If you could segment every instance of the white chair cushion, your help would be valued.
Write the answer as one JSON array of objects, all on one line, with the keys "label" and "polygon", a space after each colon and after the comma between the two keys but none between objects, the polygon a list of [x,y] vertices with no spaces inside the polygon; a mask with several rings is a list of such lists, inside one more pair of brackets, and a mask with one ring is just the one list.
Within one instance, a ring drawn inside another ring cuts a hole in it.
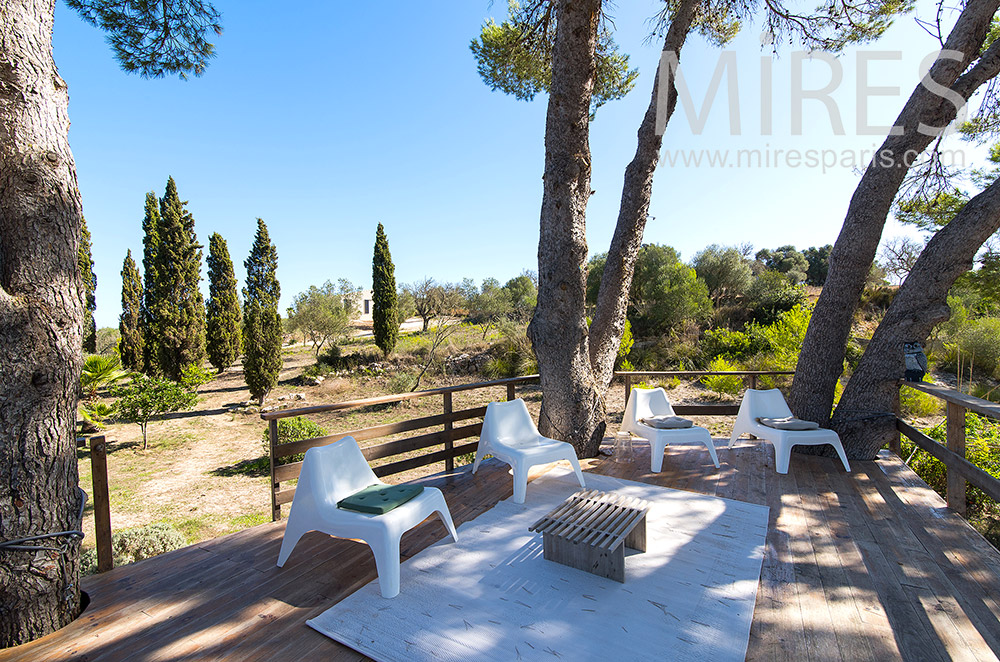
[{"label": "white chair cushion", "polygon": [[765,426],[780,430],[802,431],[819,429],[819,424],[815,422],[800,419],[793,417],[772,418],[762,417],[757,419],[759,423]]},{"label": "white chair cushion", "polygon": [[657,429],[681,429],[690,428],[694,425],[692,421],[678,416],[664,416],[660,415],[647,417],[640,420],[641,423]]}]

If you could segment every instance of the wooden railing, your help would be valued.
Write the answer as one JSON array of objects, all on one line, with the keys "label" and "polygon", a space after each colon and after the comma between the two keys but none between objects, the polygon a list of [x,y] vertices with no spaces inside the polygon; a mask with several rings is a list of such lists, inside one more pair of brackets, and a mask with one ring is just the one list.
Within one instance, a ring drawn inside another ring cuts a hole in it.
[{"label": "wooden railing", "polygon": [[[456,441],[480,436],[485,405],[457,411],[453,410],[453,393],[505,386],[507,400],[515,399],[515,386],[538,382],[538,374],[486,382],[347,401],[333,404],[261,413],[261,419],[268,421],[270,457],[271,512],[273,521],[281,518],[281,505],[292,502],[295,491],[294,487],[282,489],[281,484],[299,477],[302,461],[281,464],[278,460],[303,453],[311,448],[331,444],[347,436],[363,441],[430,428],[441,428],[434,431],[361,448],[368,461],[387,458],[442,445],[443,449],[391,462],[374,468],[375,475],[382,477],[443,461],[446,471],[454,470],[454,458],[476,451],[478,441],[456,446]],[[277,443],[278,421],[284,418],[348,410],[375,405],[395,403],[440,396],[442,400],[442,409],[440,414],[332,434],[327,436],[281,444]],[[455,423],[480,418],[476,423],[456,427]]]},{"label": "wooden railing", "polygon": [[[643,380],[647,377],[685,378],[711,376],[742,376],[749,389],[756,389],[758,385],[758,378],[762,376],[782,376],[793,375],[795,371],[617,371],[614,375],[623,379],[624,383],[625,402],[627,403],[633,385],[637,379]],[[738,414],[739,406],[734,404],[728,405],[672,405],[678,415],[686,414],[693,415],[716,415],[720,416],[729,415],[734,416]]]},{"label": "wooden railing", "polygon": [[[964,516],[966,512],[966,487],[969,482],[996,501],[1000,502],[1000,480],[983,470],[966,459],[966,443],[965,414],[967,410],[1000,421],[1000,405],[944,387],[924,382],[902,382],[901,386],[909,387],[946,401],[946,445],[942,445],[897,417],[897,429],[916,445],[945,464],[947,473],[946,501],[949,507]],[[890,446],[890,450],[898,454],[900,450],[898,441]]]},{"label": "wooden railing", "polygon": [[[334,404],[276,411],[260,414],[269,426],[271,505],[272,520],[281,519],[281,506],[293,500],[295,487],[282,488],[282,484],[297,478],[301,471],[302,461],[281,464],[280,460],[303,453],[311,448],[331,444],[347,436],[363,441],[431,428],[441,428],[434,431],[361,448],[368,461],[387,458],[442,445],[444,449],[424,453],[378,466],[373,469],[377,476],[382,477],[443,461],[446,472],[454,470],[454,458],[476,451],[478,440],[455,447],[454,442],[479,436],[486,405],[453,411],[453,393],[505,386],[508,400],[515,399],[515,386],[538,382],[538,375],[526,376],[429,390],[348,401]],[[278,444],[278,421],[285,418],[341,411],[374,405],[394,403],[438,396],[442,398],[441,414],[342,432],[322,437]],[[698,377],[716,375],[741,376],[747,378],[751,388],[756,387],[758,376],[792,375],[790,371],[630,371],[614,373],[625,380],[626,400],[636,377]],[[678,405],[673,408],[678,414],[699,415],[737,415],[737,405]],[[455,423],[480,418],[476,423],[455,427]]]}]

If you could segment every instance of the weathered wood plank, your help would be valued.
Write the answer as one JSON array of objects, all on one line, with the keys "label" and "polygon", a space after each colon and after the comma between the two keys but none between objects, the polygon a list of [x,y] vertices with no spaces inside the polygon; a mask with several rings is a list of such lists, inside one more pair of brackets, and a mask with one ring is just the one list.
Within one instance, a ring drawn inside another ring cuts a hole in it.
[{"label": "weathered wood plank", "polygon": [[925,382],[900,382],[901,386],[908,387],[926,393],[974,412],[995,419],[1000,419],[1000,405],[966,394],[950,388]]}]

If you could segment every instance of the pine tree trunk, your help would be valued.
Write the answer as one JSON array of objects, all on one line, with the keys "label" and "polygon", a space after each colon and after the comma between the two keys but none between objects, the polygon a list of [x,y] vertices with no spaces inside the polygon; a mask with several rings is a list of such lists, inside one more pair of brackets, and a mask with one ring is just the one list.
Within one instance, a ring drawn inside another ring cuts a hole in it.
[{"label": "pine tree trunk", "polygon": [[[917,131],[920,123],[930,127],[943,127],[956,116],[955,105],[920,84],[915,88],[894,124],[903,128],[903,135],[888,136],[868,167],[851,200],[844,224],[830,255],[828,276],[812,316],[796,370],[789,404],[798,417],[825,424],[829,421],[836,383],[842,372],[846,346],[854,314],[874,259],[888,213],[914,158],[925,150],[934,138]],[[934,81],[953,90],[965,99],[1000,70],[1000,47],[996,42],[967,74],[959,76],[978,55],[1000,0],[973,0],[966,5],[944,47],[965,53],[965,60],[937,59],[929,73]]]},{"label": "pine tree trunk", "polygon": [[839,433],[846,451],[852,459],[871,460],[896,432],[893,414],[898,400],[898,381],[904,374],[903,343],[924,341],[935,325],[949,318],[950,312],[946,303],[948,292],[958,277],[973,267],[976,252],[987,239],[1000,228],[1000,180],[973,198],[949,224],[937,232],[922,252],[875,332],[856,370],[850,379],[832,420],[832,425]]},{"label": "pine tree trunk", "polygon": [[[81,359],[83,307],[77,252],[81,226],[81,206],[73,160],[68,143],[68,97],[65,83],[57,74],[50,45],[55,0],[6,0],[0,15],[0,333],[0,535],[4,540],[79,528],[78,480],[74,430]],[[65,625],[79,614],[79,546],[72,545],[68,554],[0,550],[0,647],[26,642]]]},{"label": "pine tree trunk", "polygon": [[[638,132],[636,154],[626,169],[618,218],[602,276],[596,309],[590,329],[590,357],[598,386],[605,392],[610,385],[625,323],[628,299],[635,265],[648,215],[653,179],[662,143],[662,135],[656,135],[656,119],[659,91],[660,68],[655,77],[650,103]],[[679,58],[696,10],[702,0],[684,0],[673,20],[664,39],[663,52],[672,52]],[[671,71],[666,103],[666,116],[668,123],[676,105],[676,92]]]},{"label": "pine tree trunk", "polygon": [[600,0],[563,0],[558,4],[557,33],[554,48],[552,82],[546,120],[545,148],[546,152],[538,254],[538,301],[528,332],[537,357],[544,396],[538,425],[542,434],[573,444],[579,457],[596,455],[606,426],[603,393],[591,369],[585,308],[585,266],[587,255],[585,232],[585,214],[590,195],[589,109],[595,74],[594,56],[601,5]]}]

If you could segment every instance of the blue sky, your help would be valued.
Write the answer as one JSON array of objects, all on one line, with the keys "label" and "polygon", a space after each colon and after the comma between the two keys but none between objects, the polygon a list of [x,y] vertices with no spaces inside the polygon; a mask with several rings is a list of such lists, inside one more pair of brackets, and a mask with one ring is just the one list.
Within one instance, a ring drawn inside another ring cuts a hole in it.
[{"label": "blue sky", "polygon": [[[487,16],[504,17],[505,3],[485,0],[391,4],[308,2],[281,3],[227,0],[214,3],[223,13],[224,34],[215,40],[218,54],[202,78],[146,80],[121,72],[101,34],[59,3],[55,18],[55,57],[70,92],[70,133],[98,277],[98,326],[115,326],[120,312],[120,269],[127,249],[140,256],[144,193],[162,193],[169,174],[196,218],[196,231],[203,244],[218,231],[228,242],[240,280],[258,216],[265,220],[278,251],[283,308],[307,286],[341,278],[369,287],[376,224],[385,224],[399,283],[431,277],[443,282],[494,277],[504,281],[536,266],[546,97],[525,103],[489,90],[478,77],[468,45]],[[657,173],[646,241],[675,246],[686,261],[708,244],[752,244],[759,249],[792,243],[800,248],[834,242],[859,174],[850,168],[673,166],[664,158]],[[742,132],[731,136],[725,84],[713,104],[704,131],[696,136],[680,108],[667,131],[665,150],[703,149],[836,150],[874,149],[881,135],[856,136],[856,58],[851,51],[840,58],[845,80],[832,95],[843,116],[845,135],[836,135],[820,102],[805,100],[803,135],[792,135],[789,114],[792,49],[784,45],[773,65],[773,135],[760,135],[760,30],[749,26],[729,48],[736,53]],[[642,43],[658,1],[620,2],[615,10],[616,38],[641,74],[633,93],[602,108],[592,126],[593,196],[587,213],[590,253],[606,251],[617,215],[623,171],[635,151],[635,133],[648,102],[660,45]],[[936,44],[909,16],[901,18],[884,40],[866,50],[902,51],[901,60],[870,63],[869,86],[900,86],[900,93],[869,99],[870,124],[890,124],[918,78],[917,64]],[[696,107],[700,106],[720,53],[698,37],[691,37],[681,59]],[[805,89],[821,88],[831,78],[830,64],[813,60],[803,63]],[[919,15],[933,16],[926,2]],[[905,232],[891,225],[886,236]]]}]

